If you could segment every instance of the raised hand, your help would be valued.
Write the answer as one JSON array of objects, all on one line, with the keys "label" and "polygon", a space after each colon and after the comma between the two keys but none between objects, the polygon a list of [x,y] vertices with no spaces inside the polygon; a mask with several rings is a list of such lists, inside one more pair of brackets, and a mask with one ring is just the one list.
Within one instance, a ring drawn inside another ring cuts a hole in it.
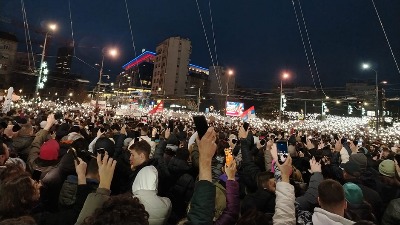
[{"label": "raised hand", "polygon": [[99,188],[104,188],[109,190],[113,176],[117,161],[112,158],[109,158],[108,153],[106,152],[102,160],[100,154],[97,155],[98,172],[99,170],[100,181]]},{"label": "raised hand", "polygon": [[289,183],[289,178],[292,172],[292,159],[289,154],[288,156],[284,163],[282,164],[280,164],[277,160],[276,162],[277,166],[281,172],[282,182],[286,182]]}]

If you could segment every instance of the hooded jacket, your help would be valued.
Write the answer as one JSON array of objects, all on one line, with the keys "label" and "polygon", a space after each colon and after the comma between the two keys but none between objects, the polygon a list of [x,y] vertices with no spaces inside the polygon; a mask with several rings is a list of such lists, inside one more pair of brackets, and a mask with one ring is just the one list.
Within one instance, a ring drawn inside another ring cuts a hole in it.
[{"label": "hooded jacket", "polygon": [[321,208],[316,207],[314,210],[314,214],[312,216],[312,221],[314,225],[350,225],[354,224],[354,222],[343,217],[339,215],[332,213],[329,212]]},{"label": "hooded jacket", "polygon": [[146,210],[149,214],[149,225],[162,225],[166,223],[170,215],[172,206],[171,202],[168,198],[162,197],[157,196],[158,176],[157,169],[153,166],[146,166],[140,170],[135,179],[132,186],[132,192],[134,196],[138,198],[143,205],[144,205]]}]

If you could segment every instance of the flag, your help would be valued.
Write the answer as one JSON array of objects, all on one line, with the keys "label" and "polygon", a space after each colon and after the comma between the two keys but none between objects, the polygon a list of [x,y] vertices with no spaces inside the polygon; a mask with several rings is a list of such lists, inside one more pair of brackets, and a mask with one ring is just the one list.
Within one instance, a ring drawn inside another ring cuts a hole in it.
[{"label": "flag", "polygon": [[155,107],[151,110],[150,109],[149,114],[153,114],[158,112],[162,112],[163,110],[163,101],[159,101],[161,102]]},{"label": "flag", "polygon": [[241,117],[243,121],[247,121],[248,119],[255,118],[255,108],[256,107],[252,106],[250,108],[243,112],[243,115],[242,113]]}]

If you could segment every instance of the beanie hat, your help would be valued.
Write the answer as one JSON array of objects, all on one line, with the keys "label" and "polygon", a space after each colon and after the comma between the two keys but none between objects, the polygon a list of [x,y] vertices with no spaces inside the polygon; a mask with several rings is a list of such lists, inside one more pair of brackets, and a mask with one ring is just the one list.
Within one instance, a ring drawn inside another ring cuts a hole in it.
[{"label": "beanie hat", "polygon": [[355,154],[351,154],[349,158],[349,161],[356,162],[354,163],[358,164],[361,169],[361,170],[365,170],[367,166],[367,157],[362,153],[357,153]]},{"label": "beanie hat", "polygon": [[49,161],[56,160],[58,159],[60,147],[58,142],[56,140],[52,139],[43,144],[40,148],[39,158],[43,160],[47,160]]},{"label": "beanie hat", "polygon": [[344,183],[343,187],[345,195],[345,199],[351,204],[361,204],[363,201],[363,194],[361,188],[357,185],[353,183],[349,182],[345,184]]},{"label": "beanie hat", "polygon": [[341,164],[340,167],[348,174],[355,177],[359,177],[361,173],[361,169],[359,165],[356,163],[352,161],[349,161],[349,162]]},{"label": "beanie hat", "polygon": [[382,161],[379,165],[379,170],[380,174],[385,175],[383,176],[394,177],[395,175],[395,165],[393,160],[387,160],[389,159]]}]

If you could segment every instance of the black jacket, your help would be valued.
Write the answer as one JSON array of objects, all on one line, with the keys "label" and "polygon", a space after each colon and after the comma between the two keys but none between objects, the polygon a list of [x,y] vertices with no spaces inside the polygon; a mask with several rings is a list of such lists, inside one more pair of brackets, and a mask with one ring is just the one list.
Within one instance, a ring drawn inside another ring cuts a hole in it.
[{"label": "black jacket", "polygon": [[270,192],[266,190],[257,190],[255,193],[249,194],[243,199],[241,206],[241,213],[242,215],[249,210],[255,208],[259,211],[265,213],[272,213],[272,215],[275,211],[275,200],[276,198],[275,193]]}]

